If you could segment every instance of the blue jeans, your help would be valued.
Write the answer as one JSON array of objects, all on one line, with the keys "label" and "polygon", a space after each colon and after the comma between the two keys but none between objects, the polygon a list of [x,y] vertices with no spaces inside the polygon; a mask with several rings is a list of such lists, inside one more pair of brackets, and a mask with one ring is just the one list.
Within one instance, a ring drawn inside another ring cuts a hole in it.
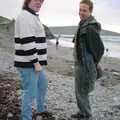
[{"label": "blue jeans", "polygon": [[17,68],[18,71],[20,75],[21,79],[21,93],[22,97],[21,112],[21,120],[32,120],[32,103],[34,99],[36,99],[37,105],[37,112],[41,112],[45,111],[44,104],[45,99],[45,95],[47,90],[48,83],[45,75],[44,74],[43,70],[39,71],[41,72],[37,72],[32,68]]}]

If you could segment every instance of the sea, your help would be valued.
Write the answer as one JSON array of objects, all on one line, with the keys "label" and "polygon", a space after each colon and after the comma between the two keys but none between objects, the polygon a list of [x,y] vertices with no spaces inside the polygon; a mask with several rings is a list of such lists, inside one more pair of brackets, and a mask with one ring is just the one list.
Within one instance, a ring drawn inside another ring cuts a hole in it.
[{"label": "sea", "polygon": [[[105,47],[105,49],[104,56],[108,57],[112,57],[119,58],[120,60],[120,36],[101,36],[101,38]],[[74,43],[72,43],[73,35],[61,35],[59,39],[59,45],[63,47],[68,47],[73,48],[74,47]],[[56,39],[52,39],[50,40],[54,45],[56,43]]]}]

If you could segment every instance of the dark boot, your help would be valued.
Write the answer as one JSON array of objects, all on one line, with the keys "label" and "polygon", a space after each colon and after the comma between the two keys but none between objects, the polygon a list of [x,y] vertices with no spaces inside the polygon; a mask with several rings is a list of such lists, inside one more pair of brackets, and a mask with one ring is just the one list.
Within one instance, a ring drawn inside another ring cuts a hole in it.
[{"label": "dark boot", "polygon": [[88,120],[92,117],[90,115],[86,115],[79,113],[75,113],[77,114],[73,114],[72,113],[71,118],[75,118],[79,120]]},{"label": "dark boot", "polygon": [[54,115],[50,112],[46,111],[44,112],[40,112],[33,115],[33,120],[40,120],[38,119],[43,120],[55,120],[55,117],[52,116]]}]

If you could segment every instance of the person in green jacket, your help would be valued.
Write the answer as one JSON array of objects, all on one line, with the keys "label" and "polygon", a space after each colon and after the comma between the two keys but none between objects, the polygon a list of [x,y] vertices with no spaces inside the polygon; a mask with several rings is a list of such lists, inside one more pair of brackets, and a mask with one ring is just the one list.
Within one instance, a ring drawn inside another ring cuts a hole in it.
[{"label": "person in green jacket", "polygon": [[92,15],[93,7],[93,2],[90,0],[82,0],[80,3],[79,15],[81,20],[80,21],[77,31],[74,37],[73,41],[75,45],[74,49],[75,67],[75,91],[77,103],[78,109],[79,107],[79,112],[70,116],[73,118],[91,118],[92,116],[92,114],[89,102],[89,93],[94,89],[94,85],[97,78],[97,65],[99,69],[99,65],[98,64],[104,52],[104,46],[102,41],[100,37],[101,26]]}]

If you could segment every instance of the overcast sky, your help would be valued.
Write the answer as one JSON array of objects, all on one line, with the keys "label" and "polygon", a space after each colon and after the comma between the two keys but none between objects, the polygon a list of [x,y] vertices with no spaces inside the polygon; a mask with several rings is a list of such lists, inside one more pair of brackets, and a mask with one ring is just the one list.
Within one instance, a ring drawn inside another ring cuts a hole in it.
[{"label": "overcast sky", "polygon": [[[42,22],[48,26],[60,26],[77,25],[79,21],[78,11],[79,7],[79,0],[45,0],[45,1],[40,12],[40,18]],[[93,14],[102,25],[102,28],[109,30],[120,32],[120,0],[93,0],[94,4],[94,9]],[[24,0],[0,0],[0,16],[4,16],[10,18],[15,18],[21,9],[21,8],[23,1]]]}]

